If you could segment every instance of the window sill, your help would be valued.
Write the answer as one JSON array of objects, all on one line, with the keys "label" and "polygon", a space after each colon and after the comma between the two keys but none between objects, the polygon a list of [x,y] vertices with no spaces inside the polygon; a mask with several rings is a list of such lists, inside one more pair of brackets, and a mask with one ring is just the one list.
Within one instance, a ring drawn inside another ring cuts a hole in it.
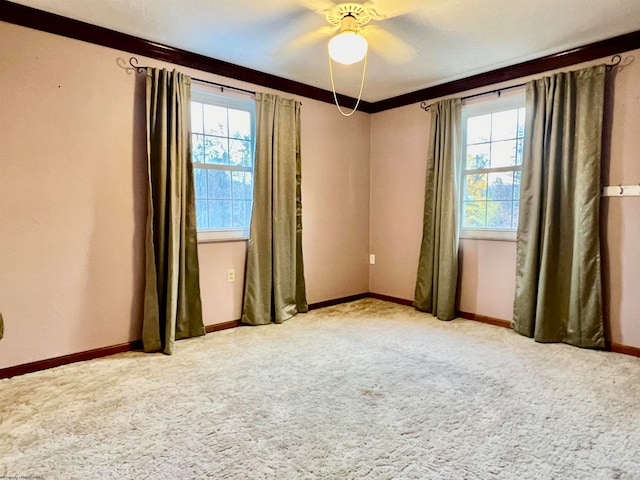
[{"label": "window sill", "polygon": [[482,240],[515,242],[517,239],[517,230],[484,229],[471,229],[465,228],[460,230],[460,239]]},{"label": "window sill", "polygon": [[215,230],[197,231],[197,239],[198,243],[214,243],[223,242],[246,241],[249,239],[249,233],[247,229],[230,229],[226,230]]}]

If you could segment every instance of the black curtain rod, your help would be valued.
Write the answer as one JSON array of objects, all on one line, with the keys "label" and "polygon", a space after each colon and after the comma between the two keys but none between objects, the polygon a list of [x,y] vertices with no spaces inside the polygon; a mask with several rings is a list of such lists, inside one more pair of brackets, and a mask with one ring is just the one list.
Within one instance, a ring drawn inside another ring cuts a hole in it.
[{"label": "black curtain rod", "polygon": [[[196,82],[203,83],[211,85],[218,87],[223,91],[226,89],[237,91],[252,95],[256,95],[255,91],[248,90],[215,82],[200,79],[191,77],[191,80]],[[129,60],[129,65],[133,68],[140,74],[145,73],[147,66],[139,66],[137,57],[131,57]]]},{"label": "black curtain rod", "polygon": [[[482,96],[497,93],[499,97],[502,92],[522,87],[526,85],[526,83],[522,83],[520,84],[514,85],[492,90],[463,97],[460,97],[462,101]],[[428,104],[424,101],[420,103],[420,108],[424,109],[425,111],[429,111],[432,104]]]},{"label": "black curtain rod", "polygon": [[[526,83],[519,84],[492,90],[467,96],[461,98],[462,101],[477,97],[497,93],[499,97],[502,92],[521,87],[526,85]],[[606,65],[606,70],[610,71],[621,63],[622,59],[620,55],[614,55],[611,60],[611,63]],[[429,111],[432,104],[428,104],[424,101],[420,103],[420,108],[424,109],[425,111]]]}]

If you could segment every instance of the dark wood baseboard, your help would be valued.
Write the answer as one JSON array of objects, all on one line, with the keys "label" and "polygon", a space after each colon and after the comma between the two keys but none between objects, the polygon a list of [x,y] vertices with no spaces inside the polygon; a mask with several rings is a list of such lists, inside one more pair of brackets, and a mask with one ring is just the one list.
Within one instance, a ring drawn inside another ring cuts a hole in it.
[{"label": "dark wood baseboard", "polygon": [[309,304],[309,310],[313,310],[321,308],[343,304],[369,297],[371,295],[368,293],[363,293],[339,298],[320,302]]},{"label": "dark wood baseboard", "polygon": [[611,352],[624,354],[629,355],[636,357],[640,357],[640,348],[614,343],[610,343],[609,349]]},{"label": "dark wood baseboard", "polygon": [[[2,369],[0,369],[0,379],[7,378],[43,370],[77,362],[95,359],[129,351],[142,350],[143,346],[141,340],[138,340],[130,342],[91,350],[19,365]],[[330,300],[309,305],[310,310],[349,302],[369,297],[368,293],[361,294]],[[205,326],[206,333],[210,333],[232,328],[238,327],[242,324],[240,320],[234,320]]]},{"label": "dark wood baseboard", "polygon": [[479,322],[505,328],[511,328],[511,321],[483,315],[466,312],[458,311],[457,314],[458,317]]},{"label": "dark wood baseboard", "polygon": [[223,330],[239,327],[241,324],[241,320],[234,320],[232,321],[224,322],[216,324],[205,326],[206,333],[210,333]]},{"label": "dark wood baseboard", "polygon": [[[91,350],[58,357],[0,369],[0,379],[8,378],[64,365],[142,349],[142,340],[137,340],[130,342]],[[412,306],[414,301],[375,293],[364,293],[355,295],[309,304],[309,310],[313,310],[326,307],[333,306],[366,298],[371,298],[407,306]],[[458,317],[505,328],[511,328],[510,321],[468,312],[458,311]],[[613,343],[608,347],[611,352],[640,357],[640,348]],[[205,326],[205,332],[210,333],[241,326],[240,319],[226,322]]]},{"label": "dark wood baseboard", "polygon": [[413,300],[403,299],[401,298],[374,293],[369,293],[369,297],[380,300],[398,304],[408,306],[413,306]]},{"label": "dark wood baseboard", "polygon": [[129,351],[142,349],[142,340],[134,341],[72,354],[62,356],[29,363],[7,368],[0,369],[0,379],[21,375],[77,362],[99,358]]},{"label": "dark wood baseboard", "polygon": [[[506,328],[511,328],[511,321],[466,312],[458,311],[458,316],[465,319],[471,320]],[[607,350],[616,353],[624,354],[636,357],[640,357],[640,348],[616,343],[612,343],[608,345]]]},{"label": "dark wood baseboard", "polygon": [[[109,356],[130,351],[143,350],[143,345],[141,340],[134,341],[120,344],[67,355],[0,369],[0,379],[31,373],[68,364]],[[236,320],[213,325],[205,326],[205,331],[208,333],[236,327],[240,325],[240,321]]]}]

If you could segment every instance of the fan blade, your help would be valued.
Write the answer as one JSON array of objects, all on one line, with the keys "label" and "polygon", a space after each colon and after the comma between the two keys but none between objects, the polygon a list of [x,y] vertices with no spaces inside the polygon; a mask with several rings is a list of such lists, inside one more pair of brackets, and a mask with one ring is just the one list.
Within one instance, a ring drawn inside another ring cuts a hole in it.
[{"label": "fan blade", "polygon": [[296,0],[296,3],[315,12],[323,14],[328,10],[334,7],[336,5],[332,1],[328,0]]},{"label": "fan blade", "polygon": [[277,49],[274,53],[279,56],[281,55],[288,56],[314,44],[332,35],[340,28],[336,26],[323,26],[300,36],[287,43],[282,47]]},{"label": "fan blade", "polygon": [[396,36],[385,30],[375,25],[362,27],[362,35],[366,38],[369,43],[371,48],[384,59],[387,63],[399,65],[408,62],[414,58],[416,52],[414,48]]},{"label": "fan blade", "polygon": [[383,20],[392,18],[414,12],[419,9],[421,1],[417,0],[370,0],[363,4],[364,7],[368,8],[374,20]]}]

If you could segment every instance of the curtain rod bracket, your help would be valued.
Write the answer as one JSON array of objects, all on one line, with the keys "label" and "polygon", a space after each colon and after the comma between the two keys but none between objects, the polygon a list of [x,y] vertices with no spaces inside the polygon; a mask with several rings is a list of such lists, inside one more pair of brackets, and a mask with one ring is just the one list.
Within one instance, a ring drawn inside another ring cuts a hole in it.
[{"label": "curtain rod bracket", "polygon": [[129,62],[130,66],[136,70],[139,74],[145,73],[146,69],[146,67],[140,66],[139,63],[138,59],[135,57],[130,57]]},{"label": "curtain rod bracket", "polygon": [[609,71],[613,70],[616,67],[622,62],[622,58],[621,56],[616,54],[611,59],[611,63],[606,65],[606,70]]},{"label": "curtain rod bracket", "polygon": [[[224,92],[224,89],[237,91],[252,95],[256,95],[256,92],[240,88],[200,79],[196,78],[192,78],[192,80],[198,82],[216,86],[216,87],[220,88],[221,92]],[[137,57],[130,57],[129,61],[129,65],[134,69],[140,74],[146,73],[146,66],[140,66]]]}]

